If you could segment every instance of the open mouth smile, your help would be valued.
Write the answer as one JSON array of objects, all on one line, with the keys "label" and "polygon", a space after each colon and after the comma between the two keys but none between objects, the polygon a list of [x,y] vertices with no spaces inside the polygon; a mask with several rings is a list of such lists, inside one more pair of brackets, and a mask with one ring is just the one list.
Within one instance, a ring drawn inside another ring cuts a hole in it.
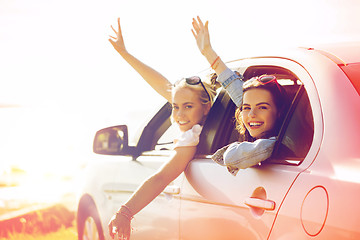
[{"label": "open mouth smile", "polygon": [[249,122],[248,124],[251,129],[256,129],[260,127],[265,123],[262,122]]},{"label": "open mouth smile", "polygon": [[178,121],[178,123],[181,127],[181,125],[185,125],[189,123],[189,121]]}]

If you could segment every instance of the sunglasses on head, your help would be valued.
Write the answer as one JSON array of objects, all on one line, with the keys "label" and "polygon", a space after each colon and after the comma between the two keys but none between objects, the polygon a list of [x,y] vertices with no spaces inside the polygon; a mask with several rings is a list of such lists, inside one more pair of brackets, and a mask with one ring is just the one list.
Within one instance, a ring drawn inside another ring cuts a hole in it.
[{"label": "sunglasses on head", "polygon": [[260,82],[260,83],[264,85],[269,83],[272,82],[276,82],[277,84],[277,80],[275,76],[271,75],[264,75],[257,77],[257,79],[256,80]]},{"label": "sunglasses on head", "polygon": [[[208,97],[209,101],[211,101],[210,95],[209,94],[201,80],[200,77],[196,76],[191,76],[193,77],[185,78],[186,83],[190,85],[194,85],[201,84],[201,85],[205,91]],[[178,81],[173,85],[176,85],[182,80]]]},{"label": "sunglasses on head", "polygon": [[250,84],[250,82],[257,81],[261,83],[259,84],[265,85],[269,83],[274,82],[278,88],[281,93],[281,90],[279,82],[278,84],[277,78],[273,75],[262,75],[257,77],[251,81],[250,80],[248,84]]},{"label": "sunglasses on head", "polygon": [[276,82],[275,83],[280,93],[282,92],[282,90],[279,83],[278,84],[277,78],[273,75],[263,75],[257,78],[259,79],[257,79],[261,84],[265,85],[272,82]]}]

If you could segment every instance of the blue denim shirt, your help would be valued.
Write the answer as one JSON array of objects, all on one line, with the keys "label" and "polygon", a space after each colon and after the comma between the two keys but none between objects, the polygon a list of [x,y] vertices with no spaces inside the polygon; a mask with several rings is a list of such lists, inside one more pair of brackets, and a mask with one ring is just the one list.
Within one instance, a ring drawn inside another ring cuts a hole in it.
[{"label": "blue denim shirt", "polygon": [[276,137],[272,137],[268,139],[258,139],[253,142],[235,142],[228,145],[218,150],[212,155],[212,159],[217,163],[223,166],[226,166],[228,170],[232,175],[236,176],[236,175],[240,169],[245,169],[257,165],[271,156],[276,141]]},{"label": "blue denim shirt", "polygon": [[238,107],[242,104],[243,88],[243,84],[244,82],[242,81],[243,77],[238,75],[234,72],[228,68],[227,69],[218,75],[217,81],[221,83],[224,88],[226,89],[235,105]]},{"label": "blue denim shirt", "polygon": [[[240,169],[244,169],[258,164],[271,156],[276,141],[276,137],[272,137],[268,139],[258,139],[253,142],[235,142],[228,145],[220,149],[213,154],[212,159],[219,164],[227,167],[228,171],[235,176]],[[238,75],[234,72],[228,68],[220,74],[217,79],[228,92],[232,100],[238,108],[242,104],[243,92],[243,86],[244,82],[242,81],[243,77]]]}]

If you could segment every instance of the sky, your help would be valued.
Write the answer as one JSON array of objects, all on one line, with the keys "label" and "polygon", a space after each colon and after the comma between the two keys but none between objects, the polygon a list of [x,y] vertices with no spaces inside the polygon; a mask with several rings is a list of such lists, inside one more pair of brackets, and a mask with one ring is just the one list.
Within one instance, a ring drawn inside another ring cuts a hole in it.
[{"label": "sky", "polygon": [[[161,73],[173,82],[185,76],[193,75],[210,66],[198,50],[191,29],[192,18],[198,16],[204,20],[208,20],[212,46],[225,62],[250,55],[254,52],[264,49],[293,46],[308,46],[315,43],[323,43],[360,40],[360,0],[303,0],[299,1],[285,0],[224,0],[220,1],[208,0],[184,0],[180,1],[154,0],[0,0],[0,106],[18,105],[37,109],[33,112],[27,110],[27,115],[11,114],[0,108],[1,129],[16,129],[8,126],[14,123],[13,118],[17,119],[17,126],[22,125],[22,119],[33,127],[47,121],[49,114],[57,119],[50,128],[56,128],[56,133],[67,131],[71,133],[82,132],[95,122],[103,127],[122,123],[123,119],[135,118],[140,121],[144,113],[155,108],[164,102],[116,52],[108,41],[109,35],[113,34],[110,25],[116,26],[117,17],[120,17],[124,39],[128,51]],[[35,119],[27,121],[28,115],[33,115]],[[91,142],[90,136],[86,142]]]},{"label": "sky", "polygon": [[106,105],[113,107],[126,100],[123,107],[129,107],[131,101],[142,102],[151,106],[150,101],[142,101],[138,98],[160,99],[122,59],[113,49],[107,39],[112,32],[109,25],[116,25],[116,19],[120,16],[127,50],[159,71],[172,81],[207,68],[208,64],[198,51],[191,30],[192,17],[200,16],[210,22],[210,31],[213,47],[224,60],[232,60],[248,54],[254,49],[291,45],[295,46],[315,42],[329,42],[359,38],[360,28],[359,20],[360,0],[305,0],[299,1],[279,0],[237,1],[189,0],[179,1],[157,0],[153,1],[121,0],[65,0],[61,1],[49,0],[0,0],[0,104],[11,104],[16,103],[29,105],[92,108],[102,108]]}]

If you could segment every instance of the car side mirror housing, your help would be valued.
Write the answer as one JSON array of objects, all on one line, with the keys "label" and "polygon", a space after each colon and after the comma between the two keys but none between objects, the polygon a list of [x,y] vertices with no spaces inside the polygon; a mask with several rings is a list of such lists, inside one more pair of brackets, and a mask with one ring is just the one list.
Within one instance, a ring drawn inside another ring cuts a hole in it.
[{"label": "car side mirror housing", "polygon": [[113,155],[130,155],[130,148],[128,145],[128,129],[126,125],[120,125],[118,126],[114,126],[102,129],[96,132],[93,144],[93,152],[98,154]]}]

